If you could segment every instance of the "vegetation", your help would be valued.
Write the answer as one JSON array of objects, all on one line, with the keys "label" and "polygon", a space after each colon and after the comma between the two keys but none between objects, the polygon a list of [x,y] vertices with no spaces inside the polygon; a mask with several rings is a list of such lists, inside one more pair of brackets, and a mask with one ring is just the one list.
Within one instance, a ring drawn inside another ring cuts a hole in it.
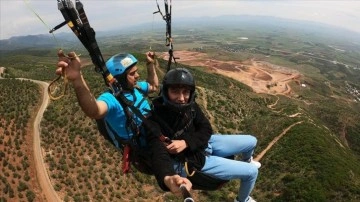
[{"label": "vegetation", "polygon": [[40,100],[39,96],[41,93],[40,88],[34,83],[29,81],[10,79],[8,80],[0,79],[0,103],[0,161],[1,165],[0,180],[1,180],[0,187],[1,197],[10,200],[21,200],[34,201],[35,197],[35,193],[39,191],[39,185],[36,183],[33,160],[30,156],[33,156],[31,129],[32,129],[33,112],[38,109],[37,105]]},{"label": "vegetation", "polygon": [[[254,94],[249,87],[232,79],[210,73],[202,67],[188,67],[194,75],[199,86],[197,99],[212,122],[215,131],[221,133],[242,133],[253,134],[259,139],[256,155],[264,150],[278,135],[288,128],[286,133],[266,154],[263,158],[258,180],[253,193],[254,198],[260,201],[356,201],[360,199],[360,105],[348,86],[359,89],[359,72],[356,68],[359,64],[360,48],[333,40],[332,44],[352,51],[348,53],[339,53],[327,45],[326,41],[298,32],[288,32],[283,38],[274,30],[259,30],[250,35],[256,40],[240,41],[235,36],[248,34],[242,30],[234,29],[224,36],[223,30],[219,29],[206,30],[204,36],[198,36],[186,29],[176,30],[179,38],[175,46],[185,47],[192,42],[191,50],[198,50],[224,60],[243,60],[252,57],[300,71],[303,75],[300,82],[308,84],[309,88],[303,88],[295,81],[289,83],[295,94],[291,96]],[[72,87],[63,99],[50,102],[41,123],[41,144],[48,171],[55,190],[64,201],[145,201],[175,201],[179,199],[170,194],[163,194],[153,177],[134,171],[126,176],[121,173],[121,153],[99,135],[95,121],[87,118],[79,108]],[[41,91],[37,85],[31,82],[14,79],[0,79],[0,161],[1,165],[0,180],[1,200],[18,201],[41,201],[40,188],[36,181],[35,170],[32,154],[32,124],[40,99]],[[6,67],[5,78],[19,78],[23,77],[50,82],[55,77],[54,72],[56,60],[55,50],[28,49],[14,51],[10,54],[0,55],[0,65]],[[148,48],[146,41],[150,39],[127,40],[129,36],[119,36],[110,38],[101,38],[101,45],[105,58],[119,51],[138,51],[140,74],[145,77],[145,59],[143,53]],[[239,185],[239,181],[232,181],[219,190],[211,192],[195,191],[194,196],[199,201],[233,201]],[[96,97],[106,89],[100,74],[95,73],[92,64],[84,67],[84,75]],[[152,40],[152,47],[158,47],[158,51],[167,51],[155,36]],[[157,70],[161,80],[164,74],[166,61],[160,60],[161,68]],[[308,57],[304,52],[310,52],[322,59]],[[334,59],[343,64],[331,63],[325,58]],[[90,61],[84,52],[81,57],[83,61]],[[85,51],[77,46],[79,52]],[[268,106],[277,103],[272,107]]]}]

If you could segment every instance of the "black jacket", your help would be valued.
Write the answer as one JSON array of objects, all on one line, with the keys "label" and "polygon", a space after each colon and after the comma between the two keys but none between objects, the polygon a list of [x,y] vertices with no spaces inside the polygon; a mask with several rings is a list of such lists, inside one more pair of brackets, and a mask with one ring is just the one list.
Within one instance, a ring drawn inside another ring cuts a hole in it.
[{"label": "black jacket", "polygon": [[[160,187],[164,190],[169,190],[165,185],[163,180],[165,176],[175,175],[176,173],[174,169],[172,159],[175,158],[180,161],[184,162],[186,160],[189,166],[200,170],[204,166],[205,160],[204,149],[207,147],[210,137],[213,133],[211,126],[207,118],[206,118],[198,104],[194,103],[184,109],[180,110],[165,104],[164,103],[162,97],[160,97],[153,100],[154,109],[149,118],[151,125],[150,133],[147,136],[148,145],[151,151],[152,164],[154,173]],[[173,140],[184,140],[188,146],[186,149],[179,154],[173,155],[168,153],[164,143],[159,140],[160,133]],[[177,136],[173,134],[184,129],[185,128],[184,132]]]}]

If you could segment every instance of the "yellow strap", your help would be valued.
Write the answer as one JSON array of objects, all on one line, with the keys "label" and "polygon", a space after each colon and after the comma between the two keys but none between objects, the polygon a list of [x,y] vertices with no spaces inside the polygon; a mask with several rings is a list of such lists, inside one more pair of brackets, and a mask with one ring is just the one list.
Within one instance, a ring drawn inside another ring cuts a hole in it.
[{"label": "yellow strap", "polygon": [[186,161],[185,160],[184,168],[185,166],[185,171],[188,177],[192,177],[195,173],[195,171],[192,171],[191,175],[190,173],[189,175],[188,165]]},{"label": "yellow strap", "polygon": [[[48,94],[51,100],[57,100],[61,98],[66,94],[68,86],[68,80],[65,71],[63,71],[62,75],[60,75],[52,81],[50,83],[48,87]],[[57,91],[56,86],[53,92],[52,89],[51,91],[53,85],[62,77],[63,77],[63,80],[64,86],[60,95],[56,97],[55,94],[56,94],[55,91]],[[82,54],[76,55],[76,53],[73,57],[65,56],[66,57],[71,60],[71,59],[75,59],[75,58],[80,56]]]},{"label": "yellow strap", "polygon": [[[48,94],[51,100],[57,100],[61,98],[66,94],[68,85],[68,80],[66,76],[67,75],[61,76],[63,75],[60,75],[52,81],[50,83],[47,90],[48,90]],[[64,77],[64,88],[62,89],[62,93],[58,96],[56,98],[55,94],[56,88],[55,89],[52,93],[51,88],[55,83],[55,82],[59,80],[61,77]]]}]

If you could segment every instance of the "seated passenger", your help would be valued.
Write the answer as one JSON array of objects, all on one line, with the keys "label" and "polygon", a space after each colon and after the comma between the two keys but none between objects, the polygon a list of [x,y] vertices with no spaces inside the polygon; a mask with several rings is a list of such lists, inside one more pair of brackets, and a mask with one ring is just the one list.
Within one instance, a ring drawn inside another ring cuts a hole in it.
[{"label": "seated passenger", "polygon": [[[252,156],[257,142],[256,138],[250,135],[214,135],[209,121],[195,101],[195,85],[194,78],[188,70],[183,68],[177,68],[169,71],[165,76],[163,80],[162,95],[153,101],[154,108],[150,119],[152,122],[152,131],[157,131],[148,134],[147,140],[151,151],[151,155],[153,170],[159,185],[163,190],[169,190],[175,193],[179,192],[178,186],[183,182],[189,190],[192,185],[187,178],[189,173],[184,170],[198,171],[212,177],[223,180],[239,179],[241,184],[235,201],[245,202],[246,201],[254,201],[249,195],[253,189],[258,175],[258,169],[261,164],[252,160]],[[243,161],[239,161],[225,158],[237,154],[242,154]]]}]

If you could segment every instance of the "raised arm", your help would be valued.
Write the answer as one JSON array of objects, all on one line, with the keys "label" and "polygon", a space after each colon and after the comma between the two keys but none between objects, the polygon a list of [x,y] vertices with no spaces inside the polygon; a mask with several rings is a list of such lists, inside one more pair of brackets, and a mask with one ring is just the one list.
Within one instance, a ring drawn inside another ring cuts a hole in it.
[{"label": "raised arm", "polygon": [[98,119],[104,117],[107,111],[107,106],[105,102],[101,101],[96,101],[96,99],[91,92],[81,72],[81,62],[79,57],[73,52],[70,52],[66,57],[61,49],[58,53],[59,60],[57,64],[57,68],[56,73],[59,74],[64,74],[67,78],[72,84],[74,88],[77,98],[79,104],[84,113],[91,118]]},{"label": "raised arm", "polygon": [[155,53],[153,52],[148,52],[146,53],[147,59],[147,64],[146,62],[147,70],[147,77],[146,81],[150,84],[149,87],[149,93],[155,92],[158,90],[159,82],[155,67],[157,62],[155,58]]}]

